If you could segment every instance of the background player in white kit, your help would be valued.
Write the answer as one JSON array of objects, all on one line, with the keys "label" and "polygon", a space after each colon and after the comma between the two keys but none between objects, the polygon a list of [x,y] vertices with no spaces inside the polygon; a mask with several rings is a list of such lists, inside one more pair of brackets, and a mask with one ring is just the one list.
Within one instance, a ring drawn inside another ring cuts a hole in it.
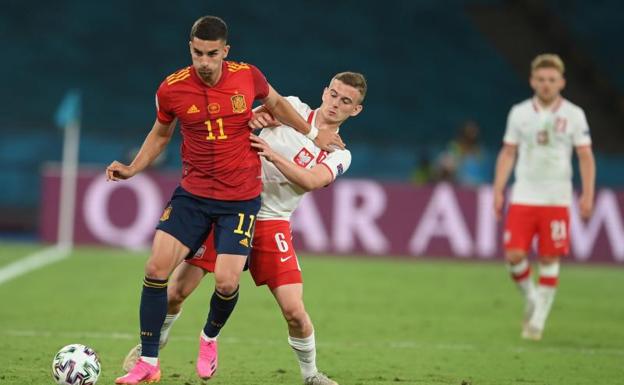
[{"label": "background player in white kit", "polygon": [[[504,244],[510,272],[526,300],[522,332],[522,338],[540,340],[554,299],[559,276],[560,258],[569,252],[569,207],[572,202],[572,150],[576,149],[582,183],[582,191],[579,201],[580,214],[584,220],[590,218],[593,208],[595,169],[588,124],[583,110],[559,95],[565,85],[563,61],[555,54],[544,54],[536,57],[531,64],[530,84],[535,93],[534,97],[513,106],[509,114],[503,146],[498,156],[494,184],[494,207],[497,218],[501,217],[504,200],[504,190],[518,153],[515,171],[515,182],[511,191],[510,205],[505,223]],[[531,268],[526,258],[536,234],[538,238],[539,278],[537,288],[531,278]]]},{"label": "background player in white kit", "polygon": [[[250,272],[257,286],[267,285],[276,299],[288,326],[288,342],[297,356],[305,385],[338,385],[317,369],[314,329],[303,303],[303,283],[299,263],[293,247],[289,218],[305,193],[328,185],[347,170],[351,162],[351,153],[347,150],[338,150],[328,153],[320,149],[310,140],[293,129],[274,120],[264,109],[260,107],[250,122],[251,128],[274,127],[263,129],[259,136],[252,136],[252,144],[262,158],[262,174],[263,182],[262,203],[255,226],[249,263]],[[315,111],[295,97],[286,98],[298,112],[319,130],[338,130],[341,123],[362,111],[362,103],[367,90],[365,78],[360,73],[344,72],[336,75],[322,94],[322,105]],[[213,272],[216,257],[212,233],[193,257],[177,267],[172,277],[168,290],[168,315],[161,331],[161,347],[166,343],[171,327],[180,314],[182,303],[198,285],[206,272]],[[140,354],[140,344],[128,353],[123,369],[130,368]],[[251,229],[241,228],[241,233]]]}]

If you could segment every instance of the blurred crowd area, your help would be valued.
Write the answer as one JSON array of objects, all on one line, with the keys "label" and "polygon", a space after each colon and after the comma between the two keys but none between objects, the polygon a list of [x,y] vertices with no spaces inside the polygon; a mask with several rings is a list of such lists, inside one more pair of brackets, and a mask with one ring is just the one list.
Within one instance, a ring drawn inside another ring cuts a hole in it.
[{"label": "blurred crowd area", "polygon": [[[204,14],[220,15],[230,26],[230,59],[256,64],[282,95],[296,95],[312,106],[318,105],[323,88],[334,74],[348,69],[366,74],[370,88],[363,113],[340,130],[354,157],[347,177],[402,181],[421,185],[441,181],[471,185],[490,183],[510,106],[532,95],[528,85],[529,61],[540,52],[558,52],[566,62],[568,86],[563,95],[585,108],[592,131],[598,166],[597,184],[604,186],[624,186],[620,165],[624,164],[624,51],[617,49],[624,34],[624,3],[616,0],[592,1],[449,0],[387,1],[306,1],[299,3],[273,1],[203,2],[132,1],[88,2],[74,0],[17,2],[4,1],[0,19],[3,80],[0,155],[5,168],[0,206],[12,211],[13,221],[0,226],[35,226],[40,198],[39,177],[42,164],[62,159],[62,130],[53,123],[56,110],[67,90],[78,89],[83,97],[80,163],[104,166],[115,159],[129,161],[155,120],[154,93],[163,77],[189,64],[188,35],[192,21]],[[180,169],[178,134],[155,166],[167,170]]]}]

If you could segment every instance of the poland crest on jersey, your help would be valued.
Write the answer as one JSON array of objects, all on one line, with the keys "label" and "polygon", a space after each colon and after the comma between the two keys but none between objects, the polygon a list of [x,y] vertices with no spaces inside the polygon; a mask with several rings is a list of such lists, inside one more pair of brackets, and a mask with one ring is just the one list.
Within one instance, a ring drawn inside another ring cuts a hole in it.
[{"label": "poland crest on jersey", "polygon": [[314,155],[309,151],[305,148],[302,148],[297,154],[294,159],[295,163],[302,167],[307,167],[307,165],[311,162],[314,157]]}]

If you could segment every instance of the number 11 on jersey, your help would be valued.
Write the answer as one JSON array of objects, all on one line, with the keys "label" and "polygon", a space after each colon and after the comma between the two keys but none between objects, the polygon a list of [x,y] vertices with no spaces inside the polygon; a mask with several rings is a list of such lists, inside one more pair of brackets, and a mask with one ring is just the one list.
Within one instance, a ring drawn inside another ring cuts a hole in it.
[{"label": "number 11 on jersey", "polygon": [[243,227],[245,218],[245,214],[241,213],[238,213],[239,218],[239,222],[237,227],[234,231],[235,234],[243,234],[247,237],[251,237],[251,232],[255,218],[255,216],[250,214],[249,217],[249,223],[246,231],[243,231]]},{"label": "number 11 on jersey", "polygon": [[227,138],[227,136],[224,132],[223,119],[219,118],[215,120],[219,130],[219,135],[217,136],[216,137],[213,133],[213,126],[211,120],[208,120],[204,122],[206,126],[208,131],[208,135],[206,136],[206,140],[225,139]]}]

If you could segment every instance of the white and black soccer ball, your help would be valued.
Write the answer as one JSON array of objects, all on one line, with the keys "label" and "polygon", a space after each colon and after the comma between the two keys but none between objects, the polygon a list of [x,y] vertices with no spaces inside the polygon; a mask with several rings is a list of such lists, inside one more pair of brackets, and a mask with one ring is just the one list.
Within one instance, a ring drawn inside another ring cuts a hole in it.
[{"label": "white and black soccer ball", "polygon": [[52,364],[52,374],[57,384],[62,385],[93,385],[97,382],[101,369],[99,358],[94,350],[82,344],[70,344],[60,349],[54,357]]}]

